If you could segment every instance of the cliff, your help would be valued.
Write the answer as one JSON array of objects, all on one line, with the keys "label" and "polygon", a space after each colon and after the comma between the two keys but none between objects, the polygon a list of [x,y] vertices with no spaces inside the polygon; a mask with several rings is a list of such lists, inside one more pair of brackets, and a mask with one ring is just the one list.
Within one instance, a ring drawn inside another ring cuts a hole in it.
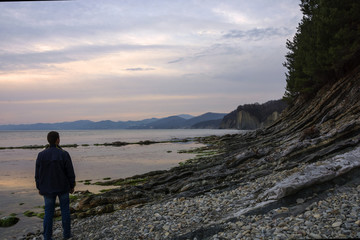
[{"label": "cliff", "polygon": [[228,128],[232,128],[244,130],[252,130],[266,126],[268,126],[279,118],[280,114],[286,107],[286,103],[282,100],[278,100],[274,101],[270,101],[263,104],[250,104],[242,105],[232,112],[224,117],[219,127],[224,129]]}]

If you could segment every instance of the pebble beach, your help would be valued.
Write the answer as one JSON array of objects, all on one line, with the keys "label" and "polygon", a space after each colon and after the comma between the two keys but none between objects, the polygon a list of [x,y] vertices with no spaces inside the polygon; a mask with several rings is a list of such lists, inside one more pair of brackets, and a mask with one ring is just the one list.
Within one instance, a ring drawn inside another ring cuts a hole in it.
[{"label": "pebble beach", "polygon": [[[82,219],[74,219],[72,223],[73,239],[91,239],[95,240],[106,239],[197,239],[211,239],[215,240],[226,239],[333,239],[337,238],[348,239],[360,238],[360,187],[358,183],[347,184],[335,189],[331,189],[310,204],[307,199],[296,199],[297,208],[302,205],[305,209],[299,214],[293,214],[289,207],[281,207],[273,209],[264,214],[239,215],[239,211],[253,207],[257,204],[253,196],[269,182],[279,180],[280,174],[272,179],[268,176],[249,183],[245,183],[231,190],[217,192],[213,191],[193,198],[180,198],[168,199],[157,203],[147,204],[113,212],[113,213],[94,216]],[[57,221],[54,227],[54,239],[62,239],[61,222]],[[30,233],[21,239],[42,239],[40,232]]]}]

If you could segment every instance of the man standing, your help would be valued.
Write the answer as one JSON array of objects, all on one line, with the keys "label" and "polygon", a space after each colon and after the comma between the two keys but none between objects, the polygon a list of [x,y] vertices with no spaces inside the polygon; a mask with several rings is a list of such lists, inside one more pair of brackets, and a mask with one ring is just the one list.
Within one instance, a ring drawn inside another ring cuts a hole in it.
[{"label": "man standing", "polygon": [[74,193],[75,181],[75,175],[71,158],[69,153],[59,147],[60,139],[59,132],[52,131],[47,134],[47,139],[49,143],[49,147],[39,153],[36,162],[35,176],[36,186],[39,191],[39,194],[44,197],[45,205],[45,213],[43,225],[44,231],[44,239],[47,240],[52,238],[53,219],[55,208],[56,197],[59,198],[62,218],[63,236],[66,240],[71,237],[71,228],[69,202],[69,193]]}]

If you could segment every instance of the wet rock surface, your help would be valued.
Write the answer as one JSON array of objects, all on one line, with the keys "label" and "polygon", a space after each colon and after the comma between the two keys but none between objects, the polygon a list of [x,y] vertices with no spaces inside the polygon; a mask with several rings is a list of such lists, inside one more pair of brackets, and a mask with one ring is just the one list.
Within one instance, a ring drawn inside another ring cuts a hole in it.
[{"label": "wet rock surface", "polygon": [[[230,135],[197,139],[207,145],[206,149],[217,152],[211,156],[197,158],[170,170],[154,172],[112,182],[116,188],[103,194],[84,196],[74,203],[73,224],[73,239],[269,239],[360,238],[360,145],[360,67],[332,85],[321,90],[313,100],[307,102],[299,100],[295,105],[283,112],[281,118],[269,127],[239,135]],[[55,226],[54,239],[61,239],[61,226],[59,221]],[[41,239],[38,233],[23,238],[32,239]]]},{"label": "wet rock surface", "polygon": [[0,219],[0,227],[9,227],[15,225],[19,220],[20,219],[14,216],[6,216],[1,218]]}]

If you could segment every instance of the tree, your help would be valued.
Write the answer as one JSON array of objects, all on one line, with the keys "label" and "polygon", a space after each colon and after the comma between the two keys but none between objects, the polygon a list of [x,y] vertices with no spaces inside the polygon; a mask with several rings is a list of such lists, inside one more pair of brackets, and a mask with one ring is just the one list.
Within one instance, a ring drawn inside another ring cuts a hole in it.
[{"label": "tree", "polygon": [[300,6],[303,16],[296,33],[292,41],[288,40],[286,44],[289,51],[286,55],[286,60],[283,65],[287,68],[286,79],[286,91],[284,95],[284,99],[292,100],[300,95],[312,96],[320,87],[329,82],[341,72],[345,64],[352,59],[355,54],[360,50],[360,0],[301,0]]}]

